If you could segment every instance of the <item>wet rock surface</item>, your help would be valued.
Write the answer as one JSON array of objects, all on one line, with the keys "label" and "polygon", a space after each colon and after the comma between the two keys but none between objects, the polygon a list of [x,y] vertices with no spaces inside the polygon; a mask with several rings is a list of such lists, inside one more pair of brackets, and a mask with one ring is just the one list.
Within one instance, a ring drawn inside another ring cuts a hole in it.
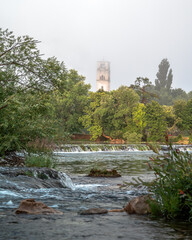
[{"label": "wet rock surface", "polygon": [[15,153],[12,153],[8,154],[8,155],[4,157],[0,157],[0,166],[24,166],[24,164],[25,158],[21,156],[19,156]]},{"label": "wet rock surface", "polygon": [[[61,188],[65,187],[62,183],[59,174],[59,172],[52,169],[45,168],[41,168],[17,167],[0,167],[0,187],[6,189],[12,189],[19,190],[19,188],[36,188],[34,189],[43,188],[55,188],[53,187]],[[5,179],[8,181],[3,181],[3,179]]]},{"label": "wet rock surface", "polygon": [[142,215],[149,214],[151,212],[148,202],[150,199],[148,195],[144,196],[139,196],[135,198],[132,199],[124,208],[125,211],[129,214],[135,214]]},{"label": "wet rock surface", "polygon": [[42,202],[38,202],[33,199],[28,199],[21,201],[21,202],[18,209],[16,209],[15,213],[18,214],[55,214],[62,215],[63,213],[63,212],[56,210],[50,207],[49,207]]},{"label": "wet rock surface", "polygon": [[[16,177],[21,175],[22,176],[37,177],[41,179],[46,179],[50,178],[53,179],[57,179],[59,178],[58,171],[52,169],[46,168],[27,167],[11,167],[7,166],[9,167],[0,167],[0,174],[12,177]],[[44,178],[43,176],[44,174]]]},{"label": "wet rock surface", "polygon": [[79,214],[82,215],[87,215],[100,214],[104,214],[108,213],[108,210],[103,208],[91,208],[89,209],[80,211]]}]

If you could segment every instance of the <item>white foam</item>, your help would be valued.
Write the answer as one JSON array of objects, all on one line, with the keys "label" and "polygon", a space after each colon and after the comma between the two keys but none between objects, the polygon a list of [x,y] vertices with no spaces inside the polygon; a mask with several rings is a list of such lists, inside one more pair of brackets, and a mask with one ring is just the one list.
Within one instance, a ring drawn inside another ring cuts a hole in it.
[{"label": "white foam", "polygon": [[103,186],[105,185],[97,184],[77,184],[75,185],[74,186],[74,190],[80,190],[87,191],[96,190],[98,186],[99,187]]},{"label": "white foam", "polygon": [[4,198],[5,194],[7,196],[18,197],[22,197],[22,195],[18,193],[14,193],[13,191],[7,190],[0,190],[0,198]]}]

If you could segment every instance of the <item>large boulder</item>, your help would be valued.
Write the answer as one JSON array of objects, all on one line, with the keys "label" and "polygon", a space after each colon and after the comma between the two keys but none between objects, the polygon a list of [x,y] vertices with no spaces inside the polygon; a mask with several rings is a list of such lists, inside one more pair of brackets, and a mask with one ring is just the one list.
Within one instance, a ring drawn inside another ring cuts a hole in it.
[{"label": "large boulder", "polygon": [[18,209],[14,212],[17,214],[56,214],[61,215],[64,213],[60,211],[59,211],[47,206],[43,203],[41,202],[37,202],[33,199],[25,199],[27,200],[22,200],[20,204]]},{"label": "large boulder", "polygon": [[139,196],[135,198],[132,199],[124,208],[125,211],[129,214],[137,214],[142,215],[146,214],[151,213],[150,207],[149,204],[149,200],[151,200],[149,196],[147,195],[143,196]]}]

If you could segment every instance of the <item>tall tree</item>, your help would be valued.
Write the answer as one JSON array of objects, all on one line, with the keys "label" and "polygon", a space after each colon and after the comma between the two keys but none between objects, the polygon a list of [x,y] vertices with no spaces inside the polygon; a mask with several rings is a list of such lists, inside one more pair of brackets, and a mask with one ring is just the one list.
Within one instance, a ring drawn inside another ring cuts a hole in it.
[{"label": "tall tree", "polygon": [[84,83],[84,77],[81,76],[74,70],[67,71],[63,62],[59,62],[56,58],[43,59],[37,47],[37,41],[27,36],[21,37],[15,37],[12,32],[0,30],[0,155],[13,151],[22,149],[26,149],[29,141],[33,141],[37,138],[45,138],[54,137],[59,133],[63,137],[68,133],[70,134],[82,127],[78,120],[86,103],[89,86]]},{"label": "tall tree", "polygon": [[171,88],[173,78],[172,69],[169,69],[170,65],[167,59],[163,59],[159,65],[159,70],[157,74],[156,73],[157,79],[155,81],[155,86],[156,90],[160,91],[161,90],[165,90],[169,91]]}]

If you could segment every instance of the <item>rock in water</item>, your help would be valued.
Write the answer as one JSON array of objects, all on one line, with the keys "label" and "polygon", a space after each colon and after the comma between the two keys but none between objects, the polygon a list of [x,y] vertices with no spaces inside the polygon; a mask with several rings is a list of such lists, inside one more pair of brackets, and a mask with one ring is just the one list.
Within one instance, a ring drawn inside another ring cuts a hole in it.
[{"label": "rock in water", "polygon": [[59,211],[47,206],[43,203],[41,202],[37,202],[33,199],[28,199],[21,201],[21,202],[18,209],[14,212],[17,214],[56,214],[61,215],[64,213],[60,211]]},{"label": "rock in water", "polygon": [[125,206],[124,210],[129,214],[137,214],[142,215],[146,214],[151,213],[151,212],[148,201],[150,200],[149,196],[145,195],[147,196],[139,196],[133,199]]},{"label": "rock in water", "polygon": [[101,208],[91,208],[89,209],[80,211],[80,215],[85,215],[100,214],[104,214],[108,213],[108,210]]},{"label": "rock in water", "polygon": [[95,168],[91,169],[89,174],[88,177],[115,177],[113,178],[117,177],[121,177],[121,175],[114,169],[100,169],[102,170],[98,169],[93,169]]}]

